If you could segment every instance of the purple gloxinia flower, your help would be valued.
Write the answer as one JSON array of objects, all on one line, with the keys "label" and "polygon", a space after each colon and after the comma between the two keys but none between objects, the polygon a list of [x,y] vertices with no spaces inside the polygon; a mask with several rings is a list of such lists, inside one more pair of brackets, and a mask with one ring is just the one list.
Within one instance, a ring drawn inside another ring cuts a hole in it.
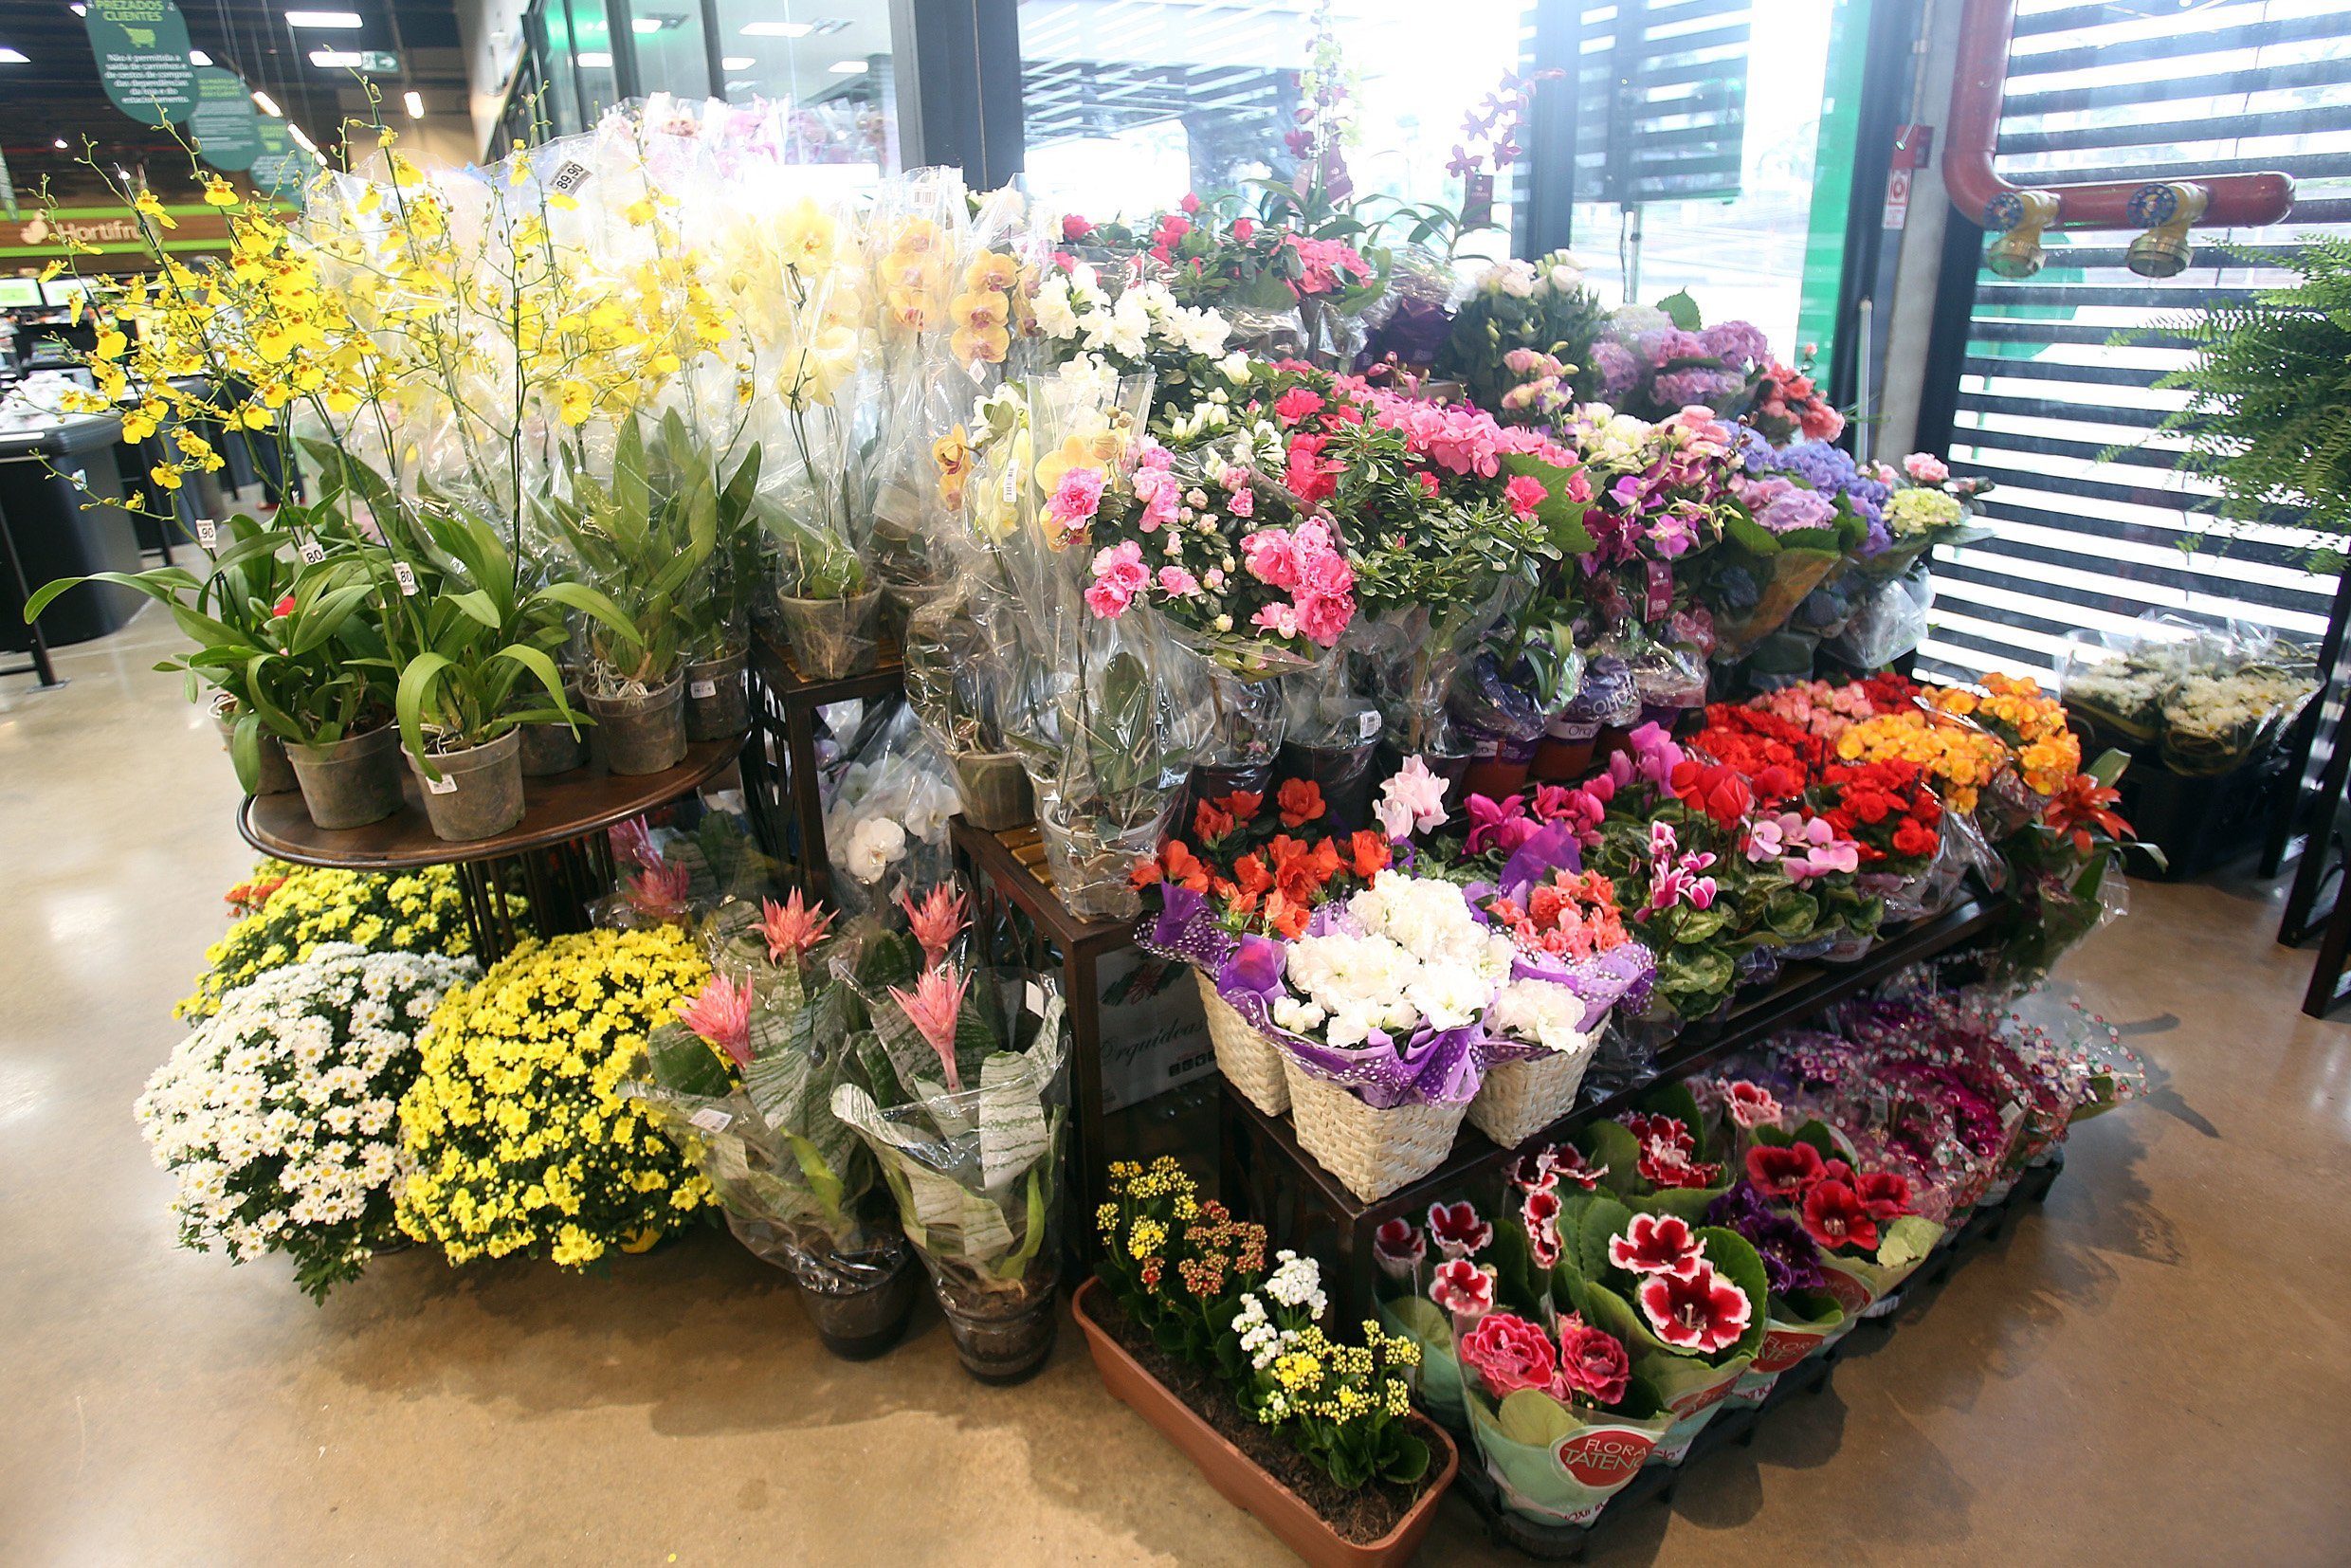
[{"label": "purple gloxinia flower", "polygon": [[1704,1217],[1706,1223],[1730,1229],[1753,1245],[1762,1262],[1771,1294],[1783,1296],[1799,1289],[1825,1289],[1827,1278],[1818,1248],[1796,1217],[1774,1210],[1753,1183],[1740,1179],[1708,1206]]}]

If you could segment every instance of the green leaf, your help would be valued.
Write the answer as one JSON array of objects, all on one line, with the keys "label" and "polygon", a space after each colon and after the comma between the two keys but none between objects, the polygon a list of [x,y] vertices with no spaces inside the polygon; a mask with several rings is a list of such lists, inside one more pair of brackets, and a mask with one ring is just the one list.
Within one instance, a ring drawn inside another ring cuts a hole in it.
[{"label": "green leaf", "polygon": [[453,667],[453,662],[442,653],[428,651],[415,657],[401,673],[395,695],[395,713],[406,749],[423,765],[428,778],[437,782],[442,776],[427,756],[421,730],[422,714],[444,671]]},{"label": "green leaf", "polygon": [[1657,301],[1655,307],[1668,318],[1677,329],[1686,332],[1701,331],[1702,318],[1699,303],[1685,288]]}]

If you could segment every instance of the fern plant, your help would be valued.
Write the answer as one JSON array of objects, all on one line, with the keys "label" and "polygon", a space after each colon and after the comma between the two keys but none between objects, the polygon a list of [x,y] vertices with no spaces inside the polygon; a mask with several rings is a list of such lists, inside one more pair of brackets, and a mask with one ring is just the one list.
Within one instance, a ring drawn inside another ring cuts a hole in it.
[{"label": "fern plant", "polygon": [[[2351,534],[2351,240],[2305,236],[2300,253],[2287,264],[2300,281],[2167,325],[2192,338],[2196,358],[2155,385],[2188,390],[2191,401],[2160,427],[2163,433],[2185,432],[2193,442],[2178,465],[2183,471],[2211,476],[2220,484],[2219,515],[2254,521],[2279,506],[2301,509],[2304,525],[2325,538],[2311,561],[2313,571],[2340,570]],[[2243,261],[2261,259],[2240,249]]]}]

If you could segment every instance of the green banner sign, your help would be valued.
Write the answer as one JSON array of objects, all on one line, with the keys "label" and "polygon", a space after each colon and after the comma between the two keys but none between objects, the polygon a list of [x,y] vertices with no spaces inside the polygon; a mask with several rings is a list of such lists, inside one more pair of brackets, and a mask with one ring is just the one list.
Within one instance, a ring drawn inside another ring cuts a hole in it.
[{"label": "green banner sign", "polygon": [[295,143],[282,121],[275,119],[259,119],[256,125],[257,151],[249,166],[249,175],[256,189],[264,194],[275,195],[297,193],[315,168],[308,155]]},{"label": "green banner sign", "polygon": [[84,22],[104,92],[120,111],[146,125],[187,121],[196,106],[195,69],[189,57],[191,47],[185,21],[173,0],[88,0]]},{"label": "green banner sign", "polygon": [[196,69],[197,106],[188,121],[188,130],[203,161],[224,173],[249,170],[262,150],[259,127],[260,117],[244,81],[229,70],[209,66]]}]

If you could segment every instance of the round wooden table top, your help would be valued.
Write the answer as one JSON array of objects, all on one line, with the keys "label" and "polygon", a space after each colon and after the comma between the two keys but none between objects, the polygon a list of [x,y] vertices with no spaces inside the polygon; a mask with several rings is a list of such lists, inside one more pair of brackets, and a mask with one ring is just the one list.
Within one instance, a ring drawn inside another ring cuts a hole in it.
[{"label": "round wooden table top", "polygon": [[413,773],[403,764],[404,808],[376,823],[342,830],[320,830],[310,821],[300,792],[246,797],[237,813],[240,835],[261,852],[296,864],[355,870],[386,870],[493,859],[552,846],[593,832],[661,805],[702,784],[738,757],[742,737],[690,744],[681,765],[655,775],[615,775],[593,764],[565,774],[524,779],[525,812],[516,828],[491,838],[457,843],[435,836],[424,812],[422,790]]}]

